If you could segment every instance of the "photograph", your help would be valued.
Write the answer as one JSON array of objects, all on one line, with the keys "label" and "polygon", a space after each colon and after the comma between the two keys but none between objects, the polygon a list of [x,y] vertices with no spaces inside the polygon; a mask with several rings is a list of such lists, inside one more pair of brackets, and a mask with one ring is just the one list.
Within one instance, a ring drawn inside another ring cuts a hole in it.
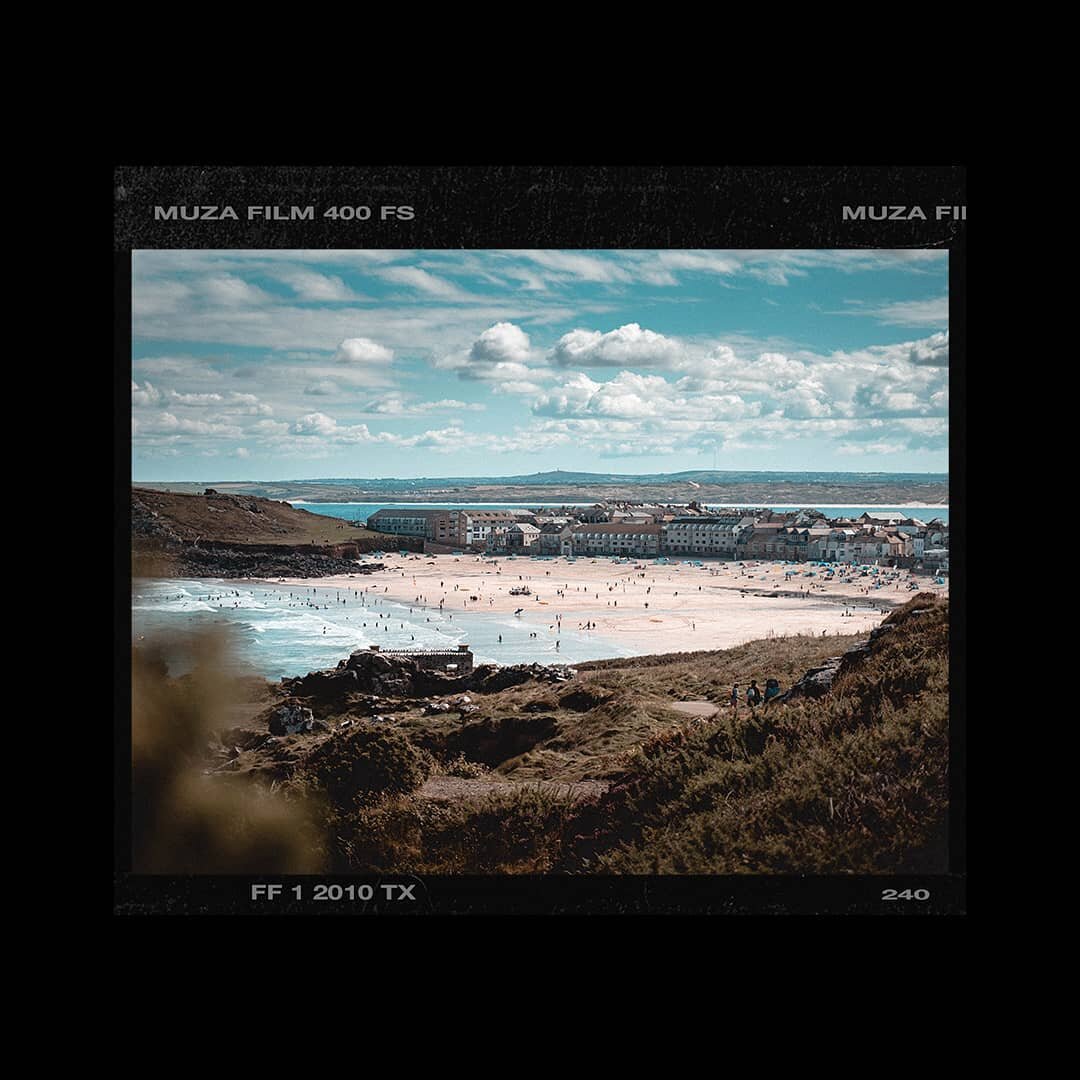
[{"label": "photograph", "polygon": [[[859,882],[883,914],[929,908],[933,884],[957,871],[950,583],[964,537],[951,537],[950,383],[950,250],[943,244],[855,246],[385,246],[386,228],[410,229],[414,206],[328,208],[314,196],[260,207],[203,197],[184,204],[153,198],[153,230],[178,230],[173,243],[116,245],[117,286],[131,333],[118,339],[118,387],[130,383],[130,412],[118,418],[118,490],[119,594],[131,617],[117,632],[119,658],[118,775],[130,764],[120,834],[129,838],[117,884],[152,889],[180,876],[227,882],[236,914],[285,902],[310,915],[327,899],[360,914],[454,893],[455,883],[491,882],[477,913],[490,913],[503,883],[704,882],[696,911],[723,907],[710,882],[778,889],[789,879]],[[377,245],[287,246],[267,239],[280,215],[286,241],[312,222],[357,231],[365,210],[384,220]]]}]

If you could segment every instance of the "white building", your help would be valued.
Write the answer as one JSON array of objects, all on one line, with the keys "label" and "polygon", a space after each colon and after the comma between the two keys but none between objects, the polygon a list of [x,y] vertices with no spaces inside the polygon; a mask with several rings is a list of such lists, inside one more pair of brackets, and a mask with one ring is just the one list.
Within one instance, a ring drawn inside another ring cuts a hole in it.
[{"label": "white building", "polygon": [[578,555],[600,555],[655,556],[660,554],[661,525],[649,525],[609,523],[605,524],[586,524],[574,528],[572,534],[573,554]]},{"label": "white building", "polygon": [[736,553],[736,546],[743,534],[753,527],[753,518],[738,518],[732,515],[712,517],[703,516],[677,517],[662,526],[662,548],[665,553],[675,555],[687,555],[694,554],[734,558]]}]

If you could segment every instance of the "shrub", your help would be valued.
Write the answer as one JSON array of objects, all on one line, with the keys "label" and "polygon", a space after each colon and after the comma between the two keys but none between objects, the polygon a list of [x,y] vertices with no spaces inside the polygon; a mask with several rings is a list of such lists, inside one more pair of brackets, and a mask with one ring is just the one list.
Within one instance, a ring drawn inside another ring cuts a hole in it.
[{"label": "shrub", "polygon": [[409,793],[419,787],[431,773],[433,762],[427,753],[415,747],[406,736],[394,730],[370,724],[361,724],[348,733],[331,738],[316,750],[307,761],[306,769],[316,786],[324,790],[332,805],[340,809],[371,803],[384,795]]},{"label": "shrub", "polygon": [[588,869],[611,873],[941,873],[947,866],[948,765],[948,607],[921,593],[893,615],[894,631],[875,641],[869,656],[838,677],[829,695],[738,717],[720,716],[711,724],[676,727],[648,741],[630,758],[612,790],[601,800],[591,830],[578,829],[575,850],[563,861],[568,870],[587,862]]},{"label": "shrub", "polygon": [[439,766],[439,770],[443,775],[460,778],[473,779],[485,777],[491,775],[491,769],[486,765],[480,762],[471,761],[465,757],[464,753],[459,752],[456,757],[451,758]]}]

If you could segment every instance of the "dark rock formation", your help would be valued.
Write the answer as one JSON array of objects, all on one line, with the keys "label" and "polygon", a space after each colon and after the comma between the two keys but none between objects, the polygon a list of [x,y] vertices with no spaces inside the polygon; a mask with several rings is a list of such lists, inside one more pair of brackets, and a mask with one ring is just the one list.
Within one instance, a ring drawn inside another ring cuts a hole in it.
[{"label": "dark rock formation", "polygon": [[794,701],[803,698],[819,698],[828,693],[841,669],[843,656],[829,657],[821,666],[808,670],[787,692],[772,699],[772,703],[782,703]]},{"label": "dark rock formation", "polygon": [[271,579],[281,577],[314,578],[333,575],[364,575],[384,569],[384,563],[359,565],[351,559],[323,553],[317,549],[306,547],[269,546],[245,551],[240,545],[226,547],[216,546],[209,547],[185,544],[177,548],[169,544],[169,552],[177,562],[177,574],[195,577],[246,578]]},{"label": "dark rock formation", "polygon": [[311,732],[314,728],[315,722],[312,710],[296,703],[286,702],[276,708],[269,721],[269,730],[272,735],[287,735]]},{"label": "dark rock formation", "polygon": [[322,704],[344,699],[346,695],[377,695],[396,698],[442,697],[468,692],[493,693],[532,681],[559,683],[569,681],[574,675],[573,668],[527,664],[502,667],[492,664],[481,665],[468,674],[456,676],[435,670],[425,670],[417,660],[406,655],[378,652],[364,648],[353,653],[334,668],[310,673],[301,677],[282,679],[282,686],[287,692],[298,697],[316,699]]},{"label": "dark rock formation", "polygon": [[[819,698],[830,691],[835,680],[838,676],[850,670],[874,652],[882,637],[897,630],[895,625],[884,624],[871,631],[867,642],[853,647],[840,656],[830,657],[820,666],[809,670],[783,694],[771,699],[771,703],[782,703],[794,701],[803,698]],[[917,609],[913,614],[929,609]]]}]

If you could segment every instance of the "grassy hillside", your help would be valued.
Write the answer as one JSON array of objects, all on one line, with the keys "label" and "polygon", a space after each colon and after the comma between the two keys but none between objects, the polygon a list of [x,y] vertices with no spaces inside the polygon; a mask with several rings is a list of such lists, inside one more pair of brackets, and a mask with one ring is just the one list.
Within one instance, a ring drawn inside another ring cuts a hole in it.
[{"label": "grassy hillside", "polygon": [[[561,734],[563,745],[547,743],[521,760],[498,766],[510,775],[554,773],[554,754],[563,759],[566,778],[583,772],[581,761],[596,761],[594,774],[612,775],[614,785],[598,798],[571,803],[554,792],[524,787],[490,794],[483,802],[431,809],[412,797],[389,800],[379,808],[335,819],[339,841],[329,852],[336,866],[439,872],[700,873],[935,873],[947,870],[948,758],[948,607],[923,594],[892,614],[869,656],[838,679],[826,697],[731,714],[725,709],[711,722],[664,721],[661,700],[672,694],[708,697],[766,667],[786,683],[778,652],[769,657],[763,650],[788,648],[817,663],[813,638],[757,643],[701,662],[659,663],[637,671],[614,666],[591,673],[589,694],[611,693]],[[648,729],[653,733],[619,759],[604,751]],[[639,697],[629,712],[615,704],[627,690]]]},{"label": "grassy hillside", "polygon": [[771,707],[738,723],[726,718],[712,725],[686,725],[647,742],[592,815],[596,830],[587,839],[571,842],[563,853],[564,865],[618,873],[943,872],[947,867],[948,749],[948,607],[919,596],[884,620],[889,630],[860,664],[840,675],[825,698]]},{"label": "grassy hillside", "polygon": [[292,507],[285,503],[257,497],[223,494],[180,494],[134,488],[132,492],[133,526],[158,526],[161,533],[170,532],[182,540],[202,539],[247,544],[280,544],[284,545],[335,544],[348,540],[375,539],[381,536],[347,522]]},{"label": "grassy hillside", "polygon": [[[562,683],[536,679],[496,693],[471,693],[473,711],[428,715],[423,700],[363,697],[310,703],[318,722],[313,733],[269,739],[261,722],[227,730],[220,720],[211,724],[216,757],[201,792],[261,790],[302,816],[324,870],[435,873],[938,873],[947,869],[948,759],[948,605],[922,593],[891,614],[865,650],[851,653],[826,696],[782,703],[690,721],[670,707],[677,700],[726,701],[732,683],[776,677],[786,689],[809,669],[867,639],[796,637],[755,642],[733,650],[581,665],[575,679]],[[163,716],[169,694],[185,709],[199,696],[189,684],[144,674],[144,695]],[[143,657],[136,671],[153,672]]]}]

